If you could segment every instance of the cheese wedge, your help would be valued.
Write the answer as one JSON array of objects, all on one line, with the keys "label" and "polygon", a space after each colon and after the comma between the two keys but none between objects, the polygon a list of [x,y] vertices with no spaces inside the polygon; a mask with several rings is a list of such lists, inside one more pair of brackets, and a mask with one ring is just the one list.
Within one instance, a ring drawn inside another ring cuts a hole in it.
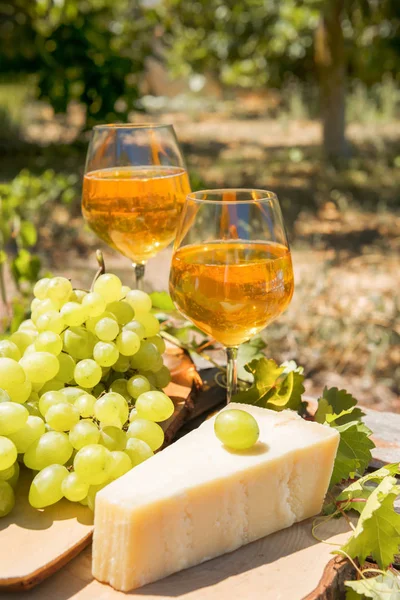
[{"label": "cheese wedge", "polygon": [[93,546],[93,575],[100,581],[109,583],[118,590],[128,591],[223,554],[320,512],[330,479],[340,435],[327,426],[305,421],[292,411],[277,412],[242,404],[231,404],[229,408],[238,408],[248,411],[256,418],[260,429],[259,441],[253,448],[245,451],[232,451],[223,446],[214,434],[214,417],[198,428],[129,472],[99,492],[96,498]]}]

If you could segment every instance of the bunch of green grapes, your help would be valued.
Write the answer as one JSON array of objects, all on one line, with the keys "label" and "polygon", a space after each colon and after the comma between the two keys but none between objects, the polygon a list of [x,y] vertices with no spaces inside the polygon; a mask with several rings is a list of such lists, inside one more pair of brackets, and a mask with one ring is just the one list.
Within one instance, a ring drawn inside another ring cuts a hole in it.
[{"label": "bunch of green grapes", "polygon": [[20,462],[36,473],[30,486],[29,501],[33,507],[42,508],[53,504],[63,498],[88,505],[93,509],[97,491],[151,456],[164,442],[164,433],[159,423],[169,418],[175,409],[172,401],[161,391],[170,382],[170,374],[162,359],[165,348],[157,318],[150,311],[152,306],[150,297],[142,291],[128,289],[114,274],[104,274],[97,279],[91,292],[73,289],[69,280],[61,277],[41,279],[35,286],[30,319],[23,322],[17,331],[6,340],[0,341],[0,517],[8,514],[15,504],[14,489],[18,482]]}]

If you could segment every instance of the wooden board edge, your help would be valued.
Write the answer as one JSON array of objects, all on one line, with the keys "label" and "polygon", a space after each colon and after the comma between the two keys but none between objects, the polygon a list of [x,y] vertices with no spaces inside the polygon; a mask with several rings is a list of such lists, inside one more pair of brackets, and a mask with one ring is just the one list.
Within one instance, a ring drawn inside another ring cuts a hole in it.
[{"label": "wooden board edge", "polygon": [[85,537],[80,540],[77,544],[68,549],[49,563],[22,578],[17,577],[6,579],[0,581],[0,592],[9,591],[17,592],[18,591],[26,591],[34,587],[52,575],[83,551],[92,542],[93,531],[89,531]]},{"label": "wooden board edge", "polygon": [[345,590],[344,581],[354,579],[356,571],[352,564],[347,559],[337,556],[330,560],[328,564],[326,565],[318,585],[313,591],[301,600],[337,600],[340,598],[344,598]]}]

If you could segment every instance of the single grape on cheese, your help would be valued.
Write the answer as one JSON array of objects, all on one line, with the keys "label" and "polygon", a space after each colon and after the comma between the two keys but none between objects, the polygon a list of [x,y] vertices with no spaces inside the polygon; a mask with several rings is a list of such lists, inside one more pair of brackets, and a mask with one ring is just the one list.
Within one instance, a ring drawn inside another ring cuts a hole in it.
[{"label": "single grape on cheese", "polygon": [[[97,493],[95,508],[95,526],[93,544],[93,576],[119,590],[128,591],[238,548],[243,545],[319,513],[328,487],[339,440],[339,433],[332,428],[304,420],[292,411],[276,412],[248,405],[236,404],[237,409],[246,411],[256,419],[260,431],[258,443],[247,450],[232,450],[221,444],[214,432],[214,417],[195,430],[133,469]],[[135,439],[129,438],[128,447]]]}]

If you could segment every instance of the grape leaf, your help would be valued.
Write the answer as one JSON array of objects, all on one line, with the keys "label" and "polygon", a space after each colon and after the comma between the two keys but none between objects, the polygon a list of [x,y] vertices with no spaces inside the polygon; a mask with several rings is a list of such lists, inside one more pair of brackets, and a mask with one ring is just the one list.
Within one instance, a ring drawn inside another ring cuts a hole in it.
[{"label": "grape leaf", "polygon": [[345,545],[341,549],[353,558],[357,558],[362,565],[370,554],[381,569],[385,569],[393,562],[395,554],[398,552],[400,543],[400,515],[395,512],[393,504],[400,491],[400,486],[397,485],[396,478],[391,476],[386,476],[370,495],[360,516],[353,534]]},{"label": "grape leaf", "polygon": [[239,347],[237,361],[237,371],[239,379],[251,383],[253,382],[253,376],[246,368],[246,364],[250,362],[251,360],[260,358],[263,356],[261,352],[267,346],[261,336],[256,336],[249,341],[249,342],[241,344]]},{"label": "grape leaf", "polygon": [[346,581],[345,585],[351,589],[357,595],[346,594],[346,600],[354,598],[370,598],[373,600],[399,600],[400,596],[400,577],[388,570],[385,574],[381,574],[376,577],[361,579],[357,581]]},{"label": "grape leaf", "polygon": [[[393,476],[400,473],[399,463],[393,463],[385,466],[378,470],[368,474],[352,483],[341,492],[336,498],[336,503],[343,503],[341,506],[342,510],[348,510],[353,509],[361,514],[367,503],[354,501],[359,498],[368,499],[375,487],[367,484],[371,482],[379,482],[389,475]],[[348,500],[348,504],[344,503]]]},{"label": "grape leaf", "polygon": [[344,480],[355,477],[356,473],[363,474],[371,459],[371,450],[375,445],[369,437],[371,432],[364,424],[357,421],[353,421],[342,425],[333,425],[340,434],[340,440],[332,474],[330,483],[330,487]]},{"label": "grape leaf", "polygon": [[341,425],[348,422],[361,419],[364,414],[360,408],[356,407],[357,401],[352,395],[345,390],[339,390],[335,387],[329,389],[325,387],[322,395],[318,402],[318,408],[314,416],[315,422],[324,423],[328,414],[341,415],[340,422],[338,419],[337,423]]}]

